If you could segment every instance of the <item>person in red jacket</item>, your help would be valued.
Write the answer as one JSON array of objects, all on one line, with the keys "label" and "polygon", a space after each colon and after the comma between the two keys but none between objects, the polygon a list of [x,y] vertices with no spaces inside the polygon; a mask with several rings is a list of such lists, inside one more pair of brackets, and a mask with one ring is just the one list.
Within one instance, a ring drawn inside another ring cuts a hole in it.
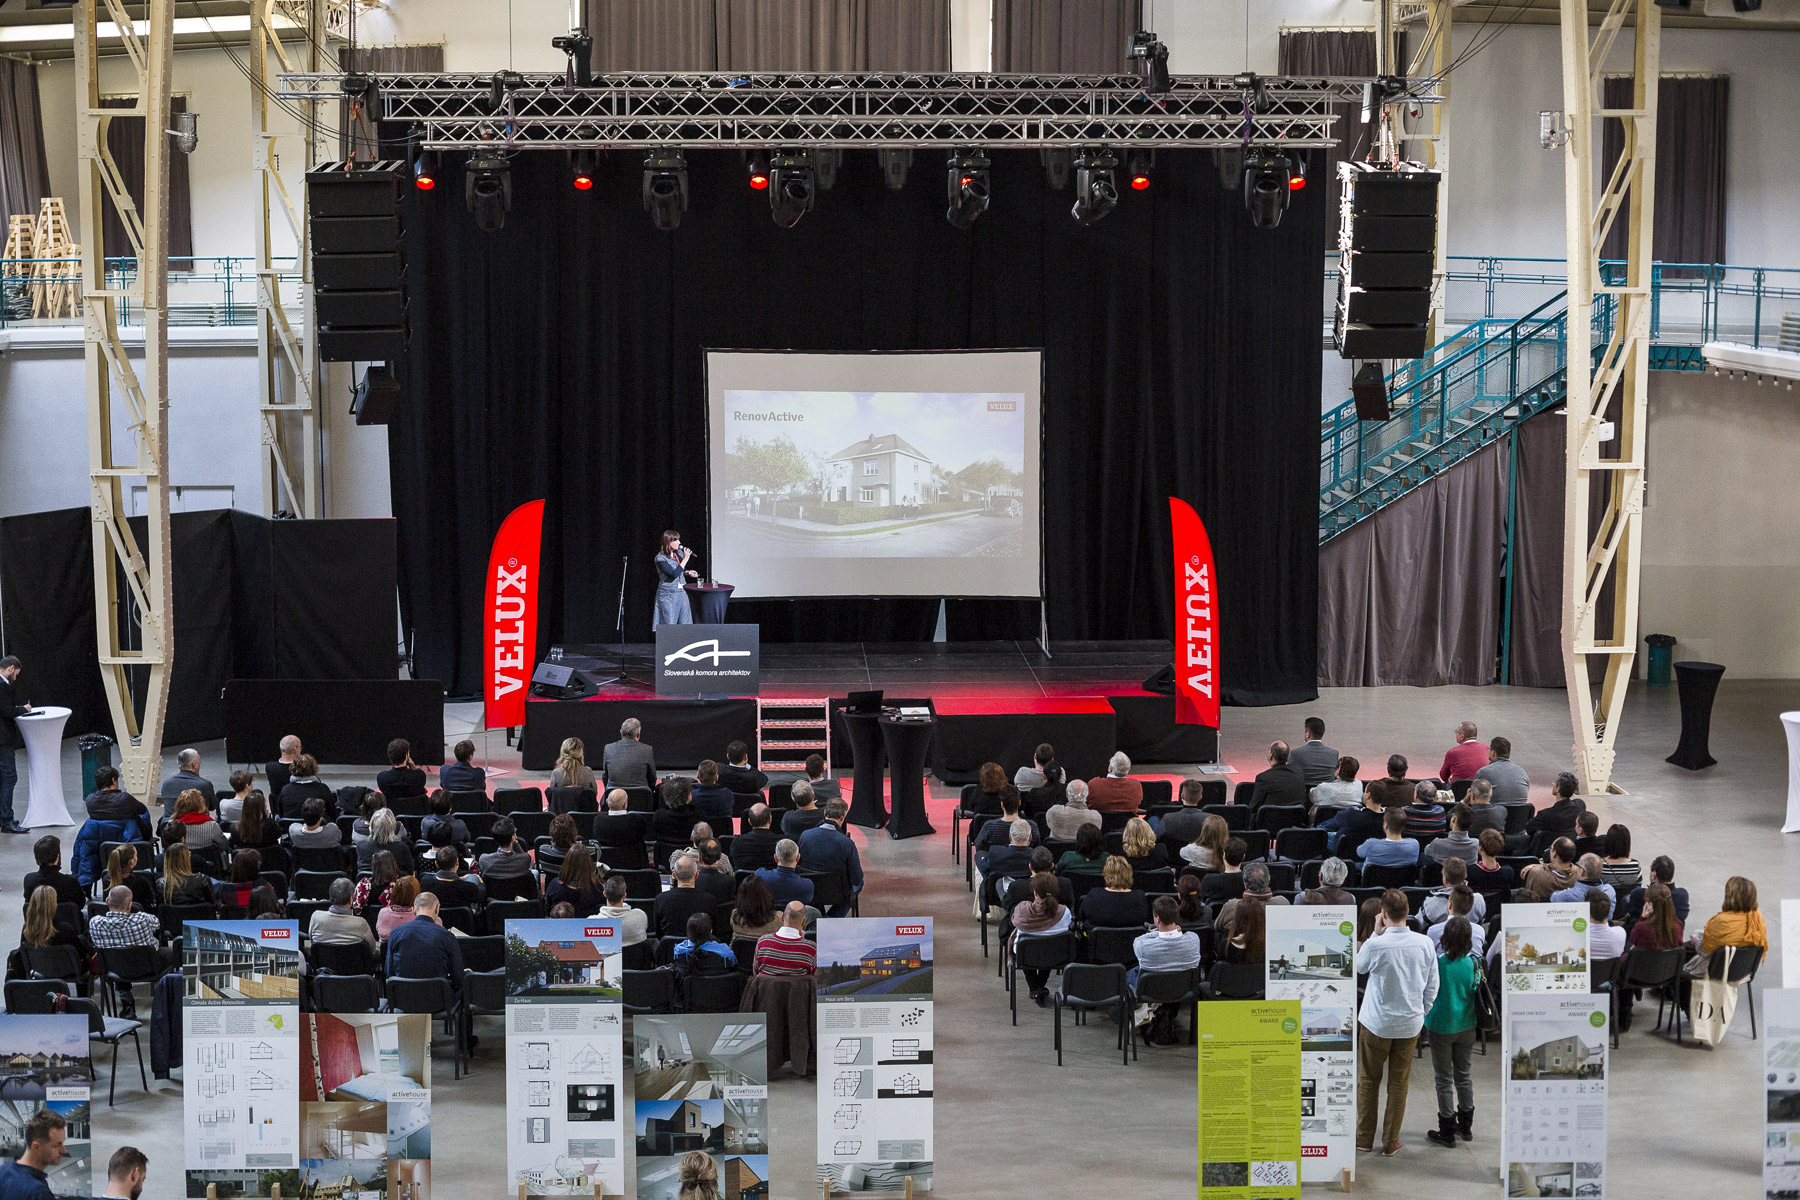
[{"label": "person in red jacket", "polygon": [[1089,780],[1088,807],[1098,812],[1137,812],[1142,802],[1142,784],[1128,777],[1131,769],[1130,758],[1122,752],[1115,752],[1110,759],[1108,775]]},{"label": "person in red jacket", "polygon": [[1457,742],[1446,754],[1437,776],[1446,784],[1458,779],[1473,779],[1478,771],[1489,763],[1488,747],[1478,740],[1476,724],[1465,720],[1457,726],[1454,735]]}]

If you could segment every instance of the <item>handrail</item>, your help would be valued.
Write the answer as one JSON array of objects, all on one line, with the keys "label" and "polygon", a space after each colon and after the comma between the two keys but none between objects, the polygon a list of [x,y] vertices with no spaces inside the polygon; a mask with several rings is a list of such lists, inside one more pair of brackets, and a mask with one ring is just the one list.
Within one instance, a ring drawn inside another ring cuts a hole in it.
[{"label": "handrail", "polygon": [[[172,256],[168,310],[171,325],[232,326],[253,325],[257,317],[259,287],[254,259],[240,256]],[[34,319],[30,315],[32,290],[53,282],[66,283],[80,277],[80,258],[26,259],[0,259],[0,329],[30,325],[75,325],[81,322],[80,316]],[[286,303],[297,304],[300,272],[296,259],[278,259],[274,281]],[[138,261],[129,255],[105,259],[106,284],[109,288],[124,289],[136,275]],[[121,322],[132,325],[139,317],[128,295],[119,300]],[[51,265],[61,280],[43,278],[38,268]]]}]

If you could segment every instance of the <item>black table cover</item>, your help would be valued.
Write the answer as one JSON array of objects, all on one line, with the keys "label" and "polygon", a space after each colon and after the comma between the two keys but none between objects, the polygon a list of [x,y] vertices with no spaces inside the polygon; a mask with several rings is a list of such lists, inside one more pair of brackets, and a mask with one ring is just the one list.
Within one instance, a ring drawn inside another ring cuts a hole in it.
[{"label": "black table cover", "polygon": [[876,830],[888,824],[889,814],[883,798],[883,771],[885,761],[879,714],[871,713],[862,714],[845,712],[843,716],[848,726],[852,751],[853,780],[848,822]]},{"label": "black table cover", "polygon": [[729,599],[734,589],[732,585],[719,585],[707,586],[691,584],[685,586],[695,624],[725,624]]},{"label": "black table cover", "polygon": [[1717,762],[1709,753],[1710,716],[1717,689],[1725,668],[1719,664],[1695,661],[1674,663],[1679,692],[1681,715],[1681,732],[1678,747],[1666,761],[1689,770],[1699,770],[1713,765]]},{"label": "black table cover", "polygon": [[924,773],[927,756],[937,724],[936,720],[905,720],[883,717],[879,722],[890,766],[890,800],[892,813],[888,826],[889,836],[896,839],[926,835],[936,832],[929,821],[925,806]]}]

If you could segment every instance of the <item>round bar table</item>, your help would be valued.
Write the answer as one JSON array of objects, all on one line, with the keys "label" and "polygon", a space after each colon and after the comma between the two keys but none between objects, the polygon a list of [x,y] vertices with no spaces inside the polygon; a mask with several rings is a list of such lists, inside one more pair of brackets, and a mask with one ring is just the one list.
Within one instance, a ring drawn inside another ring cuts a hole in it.
[{"label": "round bar table", "polygon": [[936,719],[912,720],[883,716],[879,722],[890,766],[891,816],[888,826],[889,837],[898,839],[927,835],[936,831],[929,821],[925,806],[924,771],[927,756],[937,724]]},{"label": "round bar table", "polygon": [[883,770],[885,762],[880,714],[876,713],[853,713],[845,711],[843,715],[849,731],[853,760],[852,794],[848,817],[848,822],[872,829],[882,828],[888,824],[889,813],[883,797]]},{"label": "round bar table", "polygon": [[1782,713],[1780,718],[1785,730],[1789,754],[1789,779],[1786,821],[1782,828],[1783,833],[1800,832],[1800,710]]},{"label": "round bar table", "polygon": [[1681,716],[1681,732],[1677,750],[1665,761],[1688,770],[1698,770],[1715,765],[1716,761],[1709,753],[1710,716],[1717,689],[1725,668],[1719,664],[1696,661],[1674,663],[1679,693]]},{"label": "round bar table", "polygon": [[688,584],[684,589],[688,594],[694,622],[698,624],[725,624],[729,599],[734,589],[733,585],[717,584],[712,585]]},{"label": "round bar table", "polygon": [[37,708],[16,718],[28,756],[29,804],[19,823],[27,828],[75,825],[66,805],[63,790],[60,757],[63,729],[71,713],[68,707],[51,706]]}]

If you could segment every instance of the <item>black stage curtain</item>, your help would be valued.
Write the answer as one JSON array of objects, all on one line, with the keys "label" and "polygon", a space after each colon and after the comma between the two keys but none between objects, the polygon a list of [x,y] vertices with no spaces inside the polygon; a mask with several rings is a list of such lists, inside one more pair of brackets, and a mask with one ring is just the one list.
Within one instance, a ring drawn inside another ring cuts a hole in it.
[{"label": "black stage curtain", "polygon": [[3,652],[21,658],[19,698],[37,705],[64,705],[73,710],[64,730],[69,737],[92,731],[111,732],[111,721],[101,677],[95,666],[98,656],[91,541],[92,518],[88,508],[74,508],[0,518],[0,611],[4,616]]},{"label": "black stage curtain", "polygon": [[[1714,264],[1726,262],[1727,149],[1730,79],[1724,75],[1663,75],[1659,81],[1652,242],[1653,259],[1663,263]],[[1609,178],[1625,148],[1624,123],[1610,119],[1603,122],[1601,180]],[[1608,75],[1603,80],[1602,101],[1608,109],[1630,109],[1635,83],[1632,76]],[[1629,235],[1628,206],[1622,205],[1604,242],[1603,258],[1624,259]],[[1699,272],[1664,269],[1664,277],[1694,278]]]},{"label": "black stage curtain", "polygon": [[[184,260],[170,263],[171,271],[191,271],[193,250],[190,176],[187,155],[171,150],[169,161],[169,218],[166,253],[173,259]],[[115,117],[108,126],[107,146],[125,182],[127,191],[142,214],[144,205],[144,179],[146,164],[144,117]],[[102,198],[104,256],[133,258],[136,254],[123,220],[110,198]],[[170,118],[164,129],[176,126],[175,115],[187,112],[187,96],[173,96],[170,102]],[[136,100],[121,98],[101,98],[102,108],[130,108]]]},{"label": "black stage curtain", "polygon": [[[389,432],[404,621],[414,637],[415,672],[463,695],[479,688],[482,585],[492,533],[513,506],[547,498],[541,641],[605,642],[613,638],[621,556],[632,556],[624,635],[647,641],[653,588],[649,564],[661,529],[679,527],[698,545],[705,534],[704,347],[760,347],[831,351],[1043,347],[1046,584],[1051,637],[1068,640],[1168,638],[1175,622],[1166,498],[1191,501],[1209,527],[1219,563],[1225,695],[1238,703],[1292,703],[1315,694],[1317,437],[1324,213],[1318,190],[1301,191],[1278,231],[1258,232],[1203,152],[1159,154],[1154,185],[1090,228],[1070,219],[1071,192],[1050,190],[1035,152],[994,153],[994,208],[967,234],[945,222],[942,174],[919,162],[905,190],[885,189],[872,154],[847,154],[836,186],[793,231],[774,227],[763,198],[748,191],[736,152],[690,153],[691,207],[673,235],[654,232],[641,208],[639,156],[616,154],[592,193],[568,188],[561,156],[522,154],[513,159],[514,209],[500,234],[479,233],[453,187],[409,196],[405,221],[411,330],[405,401]],[[760,622],[767,641],[907,641],[931,637],[936,600],[733,602],[733,619]],[[1035,637],[1036,605],[967,600],[952,607],[956,637]]]}]

